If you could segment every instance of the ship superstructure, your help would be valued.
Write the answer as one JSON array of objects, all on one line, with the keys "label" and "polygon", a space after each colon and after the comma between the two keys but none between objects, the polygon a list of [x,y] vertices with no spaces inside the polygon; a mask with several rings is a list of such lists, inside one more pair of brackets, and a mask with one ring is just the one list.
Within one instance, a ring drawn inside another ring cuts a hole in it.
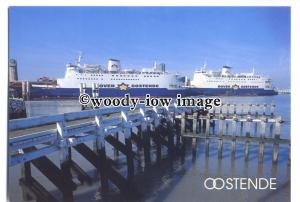
[{"label": "ship superstructure", "polygon": [[254,68],[251,73],[242,73],[232,74],[230,70],[233,68],[228,66],[223,66],[221,71],[206,71],[206,67],[200,69],[195,71],[190,87],[192,92],[197,94],[214,95],[271,95],[276,94],[272,85],[270,78],[255,74]]},{"label": "ship superstructure", "polygon": [[132,69],[121,69],[120,61],[115,59],[109,59],[107,68],[103,68],[99,65],[88,65],[86,64],[82,66],[79,62],[75,65],[67,64],[66,69],[65,77],[57,80],[58,86],[62,88],[79,88],[80,83],[84,83],[88,87],[92,87],[93,83],[99,84],[99,88],[117,88],[121,85],[125,85],[129,88],[154,88],[158,89],[161,88],[173,90],[183,88],[185,78],[177,74],[166,72],[165,68],[165,64],[158,64],[155,62],[153,68],[144,68],[140,71]]},{"label": "ship superstructure", "polygon": [[122,96],[127,93],[129,93],[133,96],[145,96],[146,94],[150,94],[154,96],[176,96],[176,94],[180,93],[185,95],[187,92],[184,86],[186,78],[176,73],[167,72],[163,63],[160,64],[154,63],[153,67],[147,68],[142,68],[141,70],[129,69],[122,69],[121,66],[120,60],[114,59],[109,59],[107,67],[102,67],[101,65],[81,64],[81,55],[75,64],[67,64],[64,78],[57,79],[57,85],[54,89],[44,88],[39,93],[40,88],[33,89],[37,94],[41,93],[49,97],[75,97],[79,95],[79,88],[82,83],[90,91],[94,83],[99,87],[99,96]]}]

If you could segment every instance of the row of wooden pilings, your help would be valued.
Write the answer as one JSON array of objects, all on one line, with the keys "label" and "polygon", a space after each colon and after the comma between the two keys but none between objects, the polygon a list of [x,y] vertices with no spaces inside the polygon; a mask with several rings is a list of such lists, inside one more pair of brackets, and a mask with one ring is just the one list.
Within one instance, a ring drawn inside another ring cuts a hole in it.
[{"label": "row of wooden pilings", "polygon": [[[119,137],[119,133],[112,134],[105,136],[98,136],[93,142],[93,148],[91,148],[83,142],[75,146],[69,147],[61,138],[60,164],[60,168],[55,165],[49,158],[45,156],[34,159],[23,164],[21,184],[23,188],[24,199],[28,200],[33,198],[39,201],[53,201],[57,200],[38,182],[34,178],[31,174],[31,165],[33,165],[40,171],[62,192],[64,201],[73,201],[73,193],[78,185],[72,181],[75,175],[82,184],[86,183],[89,184],[93,182],[91,178],[72,158],[72,149],[74,149],[79,153],[96,168],[100,181],[100,189],[103,194],[107,193],[110,186],[110,182],[119,188],[121,192],[128,196],[132,196],[136,191],[136,185],[132,184],[135,172],[135,162],[137,159],[147,166],[153,162],[153,156],[151,150],[155,145],[156,162],[162,160],[162,147],[166,147],[168,152],[168,157],[172,159],[173,155],[185,155],[186,138],[192,138],[193,154],[195,154],[196,149],[197,139],[203,139],[205,143],[205,153],[209,156],[209,147],[211,139],[218,141],[218,157],[222,159],[223,141],[232,141],[231,151],[233,155],[235,154],[237,141],[245,145],[245,160],[248,160],[249,154],[249,144],[259,144],[259,161],[263,161],[265,144],[273,144],[273,162],[276,163],[278,159],[279,148],[279,144],[290,144],[289,140],[280,139],[280,127],[282,122],[280,117],[275,117],[274,113],[269,116],[264,113],[260,116],[256,112],[253,117],[249,111],[246,116],[236,114],[236,110],[233,114],[227,113],[223,115],[222,110],[218,113],[215,112],[211,113],[199,109],[191,112],[183,112],[179,115],[169,113],[159,119],[159,124],[151,123],[144,122],[138,126],[136,131],[126,126],[122,132],[125,138],[124,142],[120,141]],[[121,153],[126,156],[127,168],[127,174],[125,178],[115,167],[116,162],[107,155],[106,156],[105,142],[109,143],[115,150],[115,155]],[[268,122],[275,126],[275,133],[274,137],[266,137],[266,125]],[[63,121],[57,124],[57,131],[59,136],[64,137],[65,127]],[[101,126],[102,118],[96,115],[95,122],[98,128],[97,132],[101,133]],[[139,156],[133,149],[132,144],[136,145],[138,151],[142,151],[143,156]],[[30,147],[23,149],[23,152],[33,151],[37,149],[34,145]],[[259,135],[255,132],[251,134],[251,126],[253,125],[256,132],[259,124]],[[237,132],[238,124],[240,125],[240,129],[239,133]],[[246,135],[241,135],[245,129]],[[231,128],[231,134],[229,134],[229,128]],[[218,129],[217,135],[214,131]]]},{"label": "row of wooden pilings", "polygon": [[[265,110],[266,106],[264,106],[264,112],[260,115],[256,110],[254,114],[251,114],[251,105],[249,106],[246,114],[243,113],[243,107],[240,115],[236,113],[236,107],[231,115],[228,110],[230,105],[222,105],[227,107],[227,112],[223,115],[222,106],[217,114],[214,109],[212,114],[208,113],[206,116],[200,115],[196,111],[192,114],[188,115],[186,113],[182,113],[182,117],[186,117],[185,119],[181,119],[181,133],[185,137],[193,138],[192,139],[193,156],[196,154],[197,143],[197,139],[204,139],[205,143],[205,151],[206,155],[209,155],[209,145],[211,139],[218,141],[218,157],[222,159],[223,143],[225,141],[231,141],[231,151],[232,157],[235,157],[237,141],[238,142],[245,145],[245,160],[247,161],[249,157],[249,148],[250,144],[259,144],[259,161],[263,162],[264,158],[265,144],[273,144],[273,163],[277,163],[278,159],[279,147],[280,144],[288,145],[289,149],[289,156],[288,163],[290,163],[290,139],[280,139],[281,131],[281,125],[283,122],[280,116],[275,117],[274,113],[275,105],[271,105],[270,115],[266,115]],[[189,120],[191,126],[189,131],[185,126],[187,120]],[[267,129],[266,127],[269,123],[269,134],[267,135]],[[254,130],[251,130],[251,126],[253,126]]]},{"label": "row of wooden pilings", "polygon": [[[22,166],[22,177],[20,183],[23,189],[23,196],[24,200],[34,199],[38,201],[53,201],[57,200],[31,175],[31,165],[33,165],[42,173],[62,192],[64,201],[73,201],[73,193],[77,186],[73,181],[73,178],[76,174],[78,179],[81,183],[90,183],[94,180],[72,159],[72,149],[74,149],[79,153],[96,168],[100,178],[100,189],[103,194],[107,193],[109,189],[109,181],[119,188],[122,193],[129,197],[134,196],[136,191],[135,186],[132,182],[135,171],[134,161],[139,158],[137,152],[132,150],[132,144],[136,144],[138,150],[143,150],[143,157],[141,157],[144,165],[147,166],[153,162],[153,157],[151,153],[152,146],[151,142],[155,144],[156,150],[156,161],[162,160],[162,147],[165,146],[168,152],[168,157],[172,158],[173,155],[180,154],[184,154],[184,149],[180,133],[179,121],[171,121],[166,118],[161,118],[158,128],[151,124],[149,125],[145,122],[138,126],[136,132],[130,129],[125,127],[123,133],[126,138],[124,142],[120,141],[117,134],[108,135],[103,139],[114,147],[116,155],[120,152],[126,156],[127,166],[127,177],[122,176],[115,167],[115,162],[106,155],[105,144],[103,140],[98,138],[93,143],[92,149],[84,143],[71,147],[62,145],[60,153],[60,168],[55,165],[49,158],[45,156],[26,162]],[[57,129],[59,136],[64,137],[64,123],[57,123]],[[24,153],[38,149],[34,146],[23,149]],[[96,117],[95,121],[100,130],[101,118]],[[174,138],[176,135],[176,145]],[[62,140],[61,144],[65,144]]]}]

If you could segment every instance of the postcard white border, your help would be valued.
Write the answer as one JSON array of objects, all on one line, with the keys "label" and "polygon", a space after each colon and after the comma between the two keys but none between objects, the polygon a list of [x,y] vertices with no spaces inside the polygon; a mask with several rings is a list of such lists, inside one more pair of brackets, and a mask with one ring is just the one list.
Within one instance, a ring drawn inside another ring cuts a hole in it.
[{"label": "postcard white border", "polygon": [[0,40],[1,47],[0,51],[1,71],[0,75],[1,87],[1,95],[2,99],[0,101],[1,111],[0,126],[2,134],[0,136],[0,155],[2,160],[1,164],[0,181],[1,179],[0,190],[0,201],[7,201],[7,189],[6,185],[7,175],[6,173],[7,169],[6,157],[7,151],[7,105],[8,63],[8,7],[13,6],[291,6],[291,24],[292,28],[291,49],[291,78],[292,95],[291,135],[292,141],[291,165],[292,201],[300,201],[300,197],[298,188],[299,186],[298,179],[300,179],[300,173],[298,172],[300,169],[300,115],[299,117],[300,110],[299,106],[300,102],[299,96],[300,86],[300,50],[300,31],[299,27],[300,23],[300,2],[297,0],[243,0],[199,0],[195,1],[189,0],[176,0],[178,1],[167,0],[163,1],[159,0],[145,0],[141,1],[135,0],[116,0],[104,1],[86,0],[82,1],[74,0],[23,0],[2,0],[0,3],[1,7],[0,14],[1,15],[0,20],[1,29]]}]

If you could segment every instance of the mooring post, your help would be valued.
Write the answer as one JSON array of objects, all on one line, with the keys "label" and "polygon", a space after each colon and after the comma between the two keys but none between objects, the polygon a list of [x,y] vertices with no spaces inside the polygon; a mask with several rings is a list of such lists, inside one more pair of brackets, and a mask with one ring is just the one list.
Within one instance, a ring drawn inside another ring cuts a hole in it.
[{"label": "mooring post", "polygon": [[[142,139],[141,130],[141,125],[137,126],[136,125],[137,130],[137,134],[136,135],[139,140],[143,140]],[[142,146],[141,141],[139,142],[137,142],[137,149],[139,152],[142,151],[143,145]]]},{"label": "mooring post", "polygon": [[274,114],[276,105],[273,103],[271,105],[271,109],[270,118],[274,118]]},{"label": "mooring post", "polygon": [[232,143],[231,152],[232,156],[235,156],[236,146],[236,127],[238,119],[237,118],[236,114],[234,114],[232,118]]},{"label": "mooring post", "polygon": [[[173,115],[169,107],[165,107],[166,111],[166,123],[167,129],[168,145],[168,150],[169,156],[173,156],[175,150],[174,149],[174,136],[173,129],[175,125],[175,109]],[[197,130],[197,121],[195,124]],[[193,122],[193,126],[194,128],[194,124]],[[194,120],[193,121],[194,123]]]},{"label": "mooring post", "polygon": [[[255,121],[254,126],[254,135],[256,138],[257,135],[258,123],[259,122]],[[252,106],[256,107],[255,108],[255,119],[258,119],[258,112],[259,104],[257,104]]]},{"label": "mooring post", "polygon": [[[274,117],[275,105],[273,102],[270,106],[270,119],[273,119]],[[274,123],[272,123],[274,122],[270,123],[270,126],[269,137],[272,137],[273,135]]]},{"label": "mooring post", "polygon": [[241,116],[243,116],[244,110],[244,104],[241,104]]},{"label": "mooring post", "polygon": [[125,145],[127,150],[129,154],[127,156],[126,154],[127,164],[127,177],[129,180],[133,178],[134,174],[134,163],[132,153],[131,155],[132,149],[131,134],[131,130],[130,126],[128,122],[128,112],[126,111],[121,111],[121,113],[123,124],[123,132],[125,139]]},{"label": "mooring post", "polygon": [[150,129],[153,134],[153,138],[155,139],[156,149],[156,160],[158,163],[161,159],[162,151],[162,147],[160,139],[160,135],[162,130],[161,126],[159,124],[156,128],[155,124],[151,124],[150,127]]},{"label": "mooring post", "polygon": [[251,120],[251,115],[248,115],[246,121],[246,135],[245,150],[245,160],[247,161],[249,158],[249,152],[250,136],[250,127],[252,119]]},{"label": "mooring post", "polygon": [[[72,181],[71,168],[71,163],[72,165],[71,159],[70,152],[67,140],[65,137],[67,134],[67,132],[65,126],[65,121],[63,120],[58,122],[57,121],[56,127],[57,125],[57,132],[60,149],[60,166],[63,176],[71,181]],[[65,187],[64,190],[60,190],[64,193],[63,194],[64,201],[73,201],[73,196],[72,189],[68,188],[70,187]]]},{"label": "mooring post", "polygon": [[248,106],[248,110],[247,114],[250,115],[251,115],[252,109],[252,104],[249,104]]},{"label": "mooring post", "polygon": [[[197,118],[198,120],[198,114],[197,112],[193,112],[193,121],[192,126],[193,134],[194,136],[197,135],[198,129],[197,125],[198,121]],[[194,137],[192,137],[192,153],[194,158],[196,154],[197,141],[196,137]]]},{"label": "mooring post", "polygon": [[210,139],[209,141],[210,136],[209,138],[210,134],[210,115],[208,112],[206,120],[206,127],[205,138],[206,136],[205,141],[205,151],[207,157],[209,154],[209,145]]},{"label": "mooring post", "polygon": [[151,159],[150,148],[151,148],[150,141],[150,126],[148,126],[148,124],[144,123],[146,124],[142,124],[142,131],[144,146],[144,154],[145,164],[148,165],[151,163]]},{"label": "mooring post", "polygon": [[263,115],[261,116],[260,127],[260,135],[259,150],[259,161],[262,162],[263,162],[264,158],[264,145],[265,131],[266,123],[267,119],[265,115]]},{"label": "mooring post", "polygon": [[[145,116],[145,110],[144,108],[140,108],[140,113],[144,116],[144,120],[141,124],[141,132],[143,145],[144,159],[144,163],[145,165],[149,165],[151,163],[150,148],[151,148],[150,139],[151,131],[150,126],[149,126]],[[157,116],[157,113],[156,108],[153,110],[155,111]]]},{"label": "mooring post", "polygon": [[100,160],[99,164],[98,164],[97,168],[99,171],[100,176],[101,190],[102,194],[106,194],[108,192],[109,188],[108,177],[107,168],[106,155],[105,146],[104,133],[104,129],[102,125],[103,119],[102,115],[97,115],[95,116],[96,130],[96,140],[95,140],[93,145],[94,145],[93,149],[95,153],[96,153]]},{"label": "mooring post", "polygon": [[173,130],[174,124],[173,120],[174,121],[172,116],[169,115],[170,111],[167,111],[168,115],[166,121],[166,129],[168,141],[168,153],[169,157],[172,157],[174,153],[174,137]]},{"label": "mooring post", "polygon": [[257,104],[253,106],[255,106],[255,118],[258,118],[258,111],[260,106],[261,105]]},{"label": "mooring post", "polygon": [[194,112],[193,113],[193,122],[192,129],[193,127],[192,131],[193,129],[193,134],[196,135],[198,131],[198,123],[197,125],[198,121],[198,112],[196,111]]},{"label": "mooring post", "polygon": [[182,112],[181,115],[181,137],[186,131],[186,112]]},{"label": "mooring post", "polygon": [[279,117],[277,117],[275,124],[275,135],[274,139],[273,152],[273,163],[277,163],[278,157],[279,146],[280,134],[281,119],[280,115]]},{"label": "mooring post", "polygon": [[218,140],[219,138],[218,151],[218,158],[222,158],[222,154],[223,142],[223,120],[224,118],[222,114],[220,114],[219,119],[219,136]]},{"label": "mooring post", "polygon": [[185,151],[185,141],[184,137],[183,137],[186,131],[186,117],[187,113],[185,111],[181,113],[181,124],[180,128],[181,126],[181,132],[180,134],[182,146],[183,155]]},{"label": "mooring post", "polygon": [[225,120],[225,134],[228,135],[229,127],[229,122]]},{"label": "mooring post", "polygon": [[[240,121],[240,131],[239,135],[242,136],[243,134],[243,125],[244,125],[243,121]],[[244,109],[244,104],[241,104],[241,119],[243,117]]]},{"label": "mooring post", "polygon": [[233,109],[233,114],[236,115],[237,107],[237,105],[235,104],[233,104],[234,108]]},{"label": "mooring post", "polygon": [[230,104],[228,102],[227,104],[226,113],[226,117],[229,117],[230,108]]},{"label": "mooring post", "polygon": [[269,137],[271,138],[273,135],[274,123],[270,122],[272,123],[269,123]]},{"label": "mooring post", "polygon": [[266,112],[267,104],[263,104],[263,115],[266,115]]},{"label": "mooring post", "polygon": [[[160,124],[160,120],[157,109],[155,106],[153,109],[154,114],[153,118],[153,122],[150,125],[150,129],[153,134],[153,139],[155,140],[156,146],[156,160],[157,162],[161,160],[162,151],[162,147],[160,135],[162,132],[162,125]],[[142,111],[141,112],[144,116],[144,112]]]},{"label": "mooring post", "polygon": [[213,121],[212,119],[212,126],[213,128],[212,133],[214,136],[215,132],[215,124],[216,112],[215,108],[213,108],[213,112],[212,117]]}]

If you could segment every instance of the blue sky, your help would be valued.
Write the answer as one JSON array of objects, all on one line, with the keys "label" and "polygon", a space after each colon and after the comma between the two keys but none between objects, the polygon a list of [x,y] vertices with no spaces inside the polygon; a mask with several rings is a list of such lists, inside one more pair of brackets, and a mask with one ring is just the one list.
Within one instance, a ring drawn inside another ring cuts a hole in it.
[{"label": "blue sky", "polygon": [[10,7],[9,12],[9,50],[10,58],[16,58],[18,63],[19,78],[23,80],[35,80],[43,75],[52,78],[58,78],[63,77],[66,63],[73,62],[81,50],[83,54],[83,63],[100,64],[106,67],[107,59],[112,58],[120,59],[123,68],[135,68],[150,67],[156,61],[165,63],[168,71],[181,73],[190,77],[193,75],[194,70],[202,66],[206,60],[208,69],[218,70],[225,64],[233,66],[232,72],[251,72],[253,66],[258,73],[272,77],[276,87],[290,87],[290,7],[285,7]]}]

